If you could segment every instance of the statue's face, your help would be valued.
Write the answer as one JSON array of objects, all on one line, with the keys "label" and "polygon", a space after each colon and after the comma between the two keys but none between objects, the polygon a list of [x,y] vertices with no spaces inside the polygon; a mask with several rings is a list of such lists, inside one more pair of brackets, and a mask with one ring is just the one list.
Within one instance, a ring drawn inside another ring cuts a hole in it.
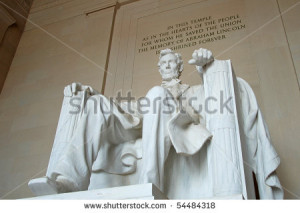
[{"label": "statue's face", "polygon": [[161,74],[163,79],[166,80],[170,79],[177,78],[179,73],[178,69],[177,58],[174,54],[166,54],[168,55],[164,55],[160,60],[160,66],[159,70]]}]

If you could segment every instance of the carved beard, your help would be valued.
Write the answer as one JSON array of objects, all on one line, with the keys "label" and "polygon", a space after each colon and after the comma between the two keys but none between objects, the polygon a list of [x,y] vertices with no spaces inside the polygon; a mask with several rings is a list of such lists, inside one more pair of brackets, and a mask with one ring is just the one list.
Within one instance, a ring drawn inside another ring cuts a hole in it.
[{"label": "carved beard", "polygon": [[174,79],[178,79],[179,77],[179,71],[178,70],[175,72],[170,73],[166,74],[163,74],[161,70],[159,70],[159,71],[161,75],[163,80],[166,81]]}]

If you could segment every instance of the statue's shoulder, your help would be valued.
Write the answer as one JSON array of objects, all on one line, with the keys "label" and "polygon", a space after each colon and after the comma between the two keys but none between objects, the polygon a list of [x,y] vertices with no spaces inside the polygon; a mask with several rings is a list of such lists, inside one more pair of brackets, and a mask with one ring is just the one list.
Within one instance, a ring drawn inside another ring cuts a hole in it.
[{"label": "statue's shoulder", "polygon": [[197,85],[189,86],[189,87],[187,91],[188,94],[200,93],[204,92],[204,89],[203,85],[199,84],[201,85]]}]

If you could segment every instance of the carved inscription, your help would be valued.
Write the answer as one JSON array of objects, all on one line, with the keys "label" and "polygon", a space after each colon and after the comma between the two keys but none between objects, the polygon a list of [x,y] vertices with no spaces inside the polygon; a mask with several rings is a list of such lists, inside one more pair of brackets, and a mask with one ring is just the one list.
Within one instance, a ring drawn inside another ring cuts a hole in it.
[{"label": "carved inscription", "polygon": [[138,45],[138,53],[144,53],[150,51],[154,51],[158,55],[161,49],[170,48],[175,50],[197,46],[208,43],[219,41],[227,38],[235,31],[241,30],[246,28],[246,26],[241,19],[239,13],[234,15],[228,16],[220,18],[215,18],[211,16],[201,17],[193,19],[179,23],[173,25],[167,26],[165,31],[147,36],[146,35]]}]

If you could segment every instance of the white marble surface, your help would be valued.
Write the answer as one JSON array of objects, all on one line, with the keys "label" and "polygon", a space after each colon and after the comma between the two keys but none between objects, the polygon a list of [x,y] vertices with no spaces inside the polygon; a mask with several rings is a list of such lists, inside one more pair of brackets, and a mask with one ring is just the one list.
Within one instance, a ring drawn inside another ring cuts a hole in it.
[{"label": "white marble surface", "polygon": [[56,194],[52,195],[40,196],[26,199],[33,200],[62,200],[125,200],[130,199],[157,200],[168,199],[159,189],[149,182],[148,184],[142,184],[134,185],[109,188],[93,190],[68,193]]}]

